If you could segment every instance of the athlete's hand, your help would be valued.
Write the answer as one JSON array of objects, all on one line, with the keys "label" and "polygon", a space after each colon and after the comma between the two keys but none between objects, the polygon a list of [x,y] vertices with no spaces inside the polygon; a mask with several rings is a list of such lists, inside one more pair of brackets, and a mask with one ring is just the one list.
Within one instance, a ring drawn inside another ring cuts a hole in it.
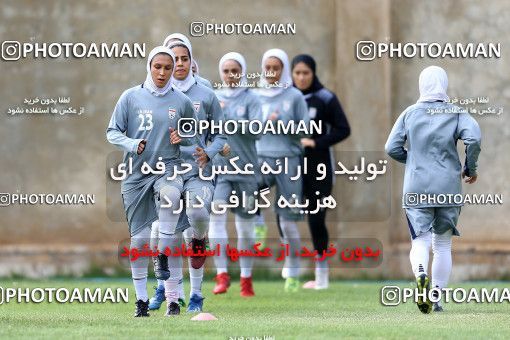
[{"label": "athlete's hand", "polygon": [[147,142],[145,139],[141,141],[138,146],[137,150],[137,154],[140,155],[144,150]]},{"label": "athlete's hand", "polygon": [[197,146],[196,151],[193,155],[195,158],[196,156],[196,160],[200,168],[203,168],[210,160],[203,148]]},{"label": "athlete's hand", "polygon": [[301,141],[302,146],[305,147],[315,148],[316,144],[314,140],[310,138],[302,138]]},{"label": "athlete's hand", "polygon": [[467,176],[463,171],[462,176],[463,180],[465,177],[465,183],[472,184],[476,182],[477,178],[477,176]]},{"label": "athlete's hand", "polygon": [[220,152],[220,155],[224,157],[228,156],[230,153],[230,147],[228,143],[225,143],[223,148]]},{"label": "athlete's hand", "polygon": [[177,131],[173,128],[169,128],[170,134],[170,143],[173,144],[179,144],[182,140],[180,136],[179,136]]}]

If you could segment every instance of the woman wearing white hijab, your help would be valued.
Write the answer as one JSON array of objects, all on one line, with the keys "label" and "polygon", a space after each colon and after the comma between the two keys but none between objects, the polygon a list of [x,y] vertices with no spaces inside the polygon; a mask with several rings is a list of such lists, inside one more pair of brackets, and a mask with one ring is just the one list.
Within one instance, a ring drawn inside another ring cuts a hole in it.
[{"label": "woman wearing white hijab", "polygon": [[[277,167],[277,162],[283,162],[287,157],[289,174],[282,173],[275,175],[265,175],[262,179],[261,186],[271,187],[276,185],[275,209],[280,232],[285,242],[289,244],[291,256],[287,258],[282,275],[286,278],[285,291],[290,292],[297,292],[299,287],[298,277],[299,273],[299,257],[295,255],[295,251],[300,249],[300,237],[296,222],[303,217],[297,209],[277,207],[278,198],[283,197],[289,202],[301,201],[302,191],[302,179],[291,180],[292,177],[297,177],[297,171],[301,164],[303,149],[301,145],[301,139],[309,135],[301,134],[264,134],[257,143],[257,150],[260,164],[266,163],[273,168]],[[287,55],[282,49],[270,49],[263,54],[262,61],[262,70],[263,74],[258,92],[262,110],[262,121],[266,124],[271,120],[273,124],[280,120],[287,123],[293,121],[296,125],[302,121],[308,126],[310,121],[306,102],[301,92],[293,87],[290,67]]]},{"label": "woman wearing white hijab", "polygon": [[[205,249],[212,198],[214,191],[214,182],[200,178],[199,173],[199,167],[207,177],[212,172],[211,161],[223,148],[227,137],[209,130],[197,136],[200,142],[196,145],[182,148],[181,153],[183,160],[192,166],[192,170],[183,175],[185,193],[193,203],[198,198],[203,204],[203,208],[186,207],[179,220],[176,232],[180,235],[183,230],[187,242],[196,251]],[[171,80],[173,86],[184,93],[193,103],[199,121],[208,121],[212,124],[217,125],[223,121],[223,113],[217,98],[212,90],[198,82],[194,77],[191,70],[192,48],[187,42],[175,41],[167,44],[176,56],[176,64]],[[205,256],[189,258],[189,269],[191,285],[188,312],[201,312],[204,300],[201,289],[202,284]],[[169,278],[171,285],[164,287],[166,299],[176,303],[183,290],[183,284],[176,278]],[[154,302],[154,307],[158,307]]]},{"label": "woman wearing white hijab", "polygon": [[[246,62],[242,55],[236,52],[229,52],[222,57],[219,63],[219,73],[223,83],[223,87],[215,92],[223,109],[226,121],[261,121],[261,110],[259,100],[252,90],[248,89]],[[217,271],[216,284],[213,290],[214,294],[225,293],[230,285],[230,278],[227,268],[226,246],[228,242],[227,225],[227,214],[216,214],[212,213],[210,221],[209,238],[213,250],[220,243],[221,253],[213,258]],[[244,195],[248,197],[253,197],[258,188],[252,176],[237,174],[222,174],[217,178],[213,201],[215,205],[228,203],[233,191],[240,201]],[[228,135],[227,143],[230,150],[229,157],[240,157],[235,163],[242,169],[250,163],[256,168],[258,164],[257,152],[255,143],[260,135],[238,133],[233,135]],[[237,249],[252,249],[255,242],[254,228],[255,216],[248,213],[251,207],[237,207],[232,210],[235,214],[235,223],[238,239]],[[240,293],[242,297],[250,297],[255,295],[252,283],[252,277],[253,257],[240,257],[241,276],[240,281],[241,288]],[[234,170],[225,158],[216,156],[214,164],[222,167],[226,166],[228,170]]]},{"label": "woman wearing white hijab", "polygon": [[[429,251],[432,246],[433,258],[431,271],[433,288],[443,289],[447,286],[452,265],[451,250],[452,235],[458,236],[457,223],[462,204],[447,201],[441,204],[435,199],[421,201],[414,198],[422,196],[435,197],[439,195],[460,195],[462,190],[462,178],[466,178],[466,183],[473,184],[477,178],[477,162],[480,151],[481,133],[477,122],[467,112],[461,113],[461,109],[449,103],[447,94],[448,80],[446,73],[441,67],[431,66],[424,69],[419,76],[419,86],[420,96],[417,103],[407,108],[396,121],[385,145],[386,152],[397,161],[405,164],[405,172],[403,188],[403,203],[412,240],[410,260],[418,289],[422,293],[430,288],[430,281],[428,273]],[[426,313],[443,310],[439,303],[432,304],[428,299],[419,298],[417,304],[420,311]],[[466,160],[462,169],[456,145],[458,140],[462,140],[466,147]]]},{"label": "woman wearing white hijab", "polygon": [[197,59],[193,59],[192,62],[192,71],[195,76],[199,76],[199,66],[197,61],[195,60]]},{"label": "woman wearing white hijab", "polygon": [[[178,33],[173,33],[166,37],[164,41],[163,45],[167,47],[172,43],[177,42],[182,42],[191,47],[192,46],[190,41],[184,34]],[[195,77],[198,82],[210,88],[210,89],[214,89],[213,88],[211,84],[210,81],[200,76],[198,70],[198,64],[193,58],[192,60],[192,65],[195,64],[196,70],[196,72],[193,72]],[[190,54],[192,54],[192,52],[190,49]]]},{"label": "woman wearing white hijab", "polygon": [[[185,96],[171,87],[170,79],[175,63],[174,54],[167,47],[159,46],[150,52],[147,61],[147,76],[144,83],[129,89],[124,92],[118,101],[108,126],[106,135],[109,142],[124,151],[124,164],[131,163],[133,172],[121,182],[121,191],[131,237],[131,247],[140,249],[149,242],[151,222],[159,218],[160,222],[160,235],[159,250],[172,245],[170,239],[165,237],[175,231],[178,216],[173,213],[178,205],[183,188],[183,180],[179,175],[172,182],[166,179],[173,174],[174,166],[178,166],[182,161],[180,157],[180,145],[191,145],[197,142],[196,138],[181,138],[177,133],[177,123],[180,118],[197,119],[191,101]],[[142,257],[135,261],[130,261],[133,281],[136,292],[136,306],[135,317],[149,316],[147,286],[148,257]],[[165,166],[165,174],[145,174],[140,171],[146,163],[154,170],[158,162],[163,162]],[[169,274],[168,258],[163,255],[158,260],[158,271]],[[163,207],[160,203],[162,197],[171,202],[173,207]],[[170,109],[175,115],[169,116]]]}]

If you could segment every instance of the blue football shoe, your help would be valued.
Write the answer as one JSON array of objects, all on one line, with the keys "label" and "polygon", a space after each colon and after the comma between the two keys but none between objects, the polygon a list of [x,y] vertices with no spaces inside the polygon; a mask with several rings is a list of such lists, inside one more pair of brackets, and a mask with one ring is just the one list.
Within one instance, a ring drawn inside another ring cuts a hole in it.
[{"label": "blue football shoe", "polygon": [[187,310],[187,312],[192,313],[197,313],[202,312],[204,298],[196,294],[193,294],[190,298]]},{"label": "blue football shoe", "polygon": [[148,305],[149,310],[158,310],[161,306],[161,305],[165,300],[165,288],[163,287],[154,287],[155,289],[155,293],[153,297],[149,300],[149,307]]}]

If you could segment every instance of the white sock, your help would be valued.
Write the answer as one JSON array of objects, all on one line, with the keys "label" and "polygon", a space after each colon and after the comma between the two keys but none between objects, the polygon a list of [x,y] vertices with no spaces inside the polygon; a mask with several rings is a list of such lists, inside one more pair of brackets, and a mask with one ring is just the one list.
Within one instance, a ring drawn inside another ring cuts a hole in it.
[{"label": "white sock", "polygon": [[435,288],[436,287],[441,289],[446,287],[448,283],[452,267],[452,258],[451,254],[452,238],[452,231],[448,231],[440,235],[436,234],[432,234],[432,248],[433,252],[432,271],[432,287]]},{"label": "white sock", "polygon": [[183,231],[184,242],[186,243],[187,246],[190,243],[193,235],[192,228],[188,228]]},{"label": "white sock", "polygon": [[179,295],[178,292],[178,279],[174,278],[169,278],[169,279],[165,281],[164,286],[165,284],[165,297],[167,302],[178,302]]},{"label": "white sock", "polygon": [[136,295],[136,299],[144,301],[144,302],[148,300],[147,285],[147,277],[139,279],[133,279],[133,283],[135,288]]},{"label": "white sock", "polygon": [[[168,256],[168,265],[170,273],[170,278],[164,282],[165,290],[165,295],[167,302],[177,302],[179,297],[179,292],[178,287],[179,281],[182,281],[182,267],[183,261],[182,256]],[[169,246],[173,249],[178,246],[182,243],[182,233],[178,233],[173,235],[169,239]]]},{"label": "white sock", "polygon": [[191,266],[191,261],[189,258],[189,264],[190,286],[190,297],[195,294],[201,297],[202,297],[202,289],[201,291],[203,279],[204,266],[203,265],[200,269],[196,269]]},{"label": "white sock", "polygon": [[324,289],[328,288],[329,284],[329,268],[317,268],[316,266],[315,273],[315,280],[316,284],[315,288],[318,289]]},{"label": "white sock", "polygon": [[181,279],[178,283],[178,288],[179,298],[184,300],[185,298],[184,285],[183,278],[181,278]]},{"label": "white sock", "polygon": [[412,246],[410,252],[410,260],[413,272],[416,278],[422,274],[427,274],[428,265],[429,259],[429,254],[431,246],[431,232],[430,231],[421,234],[412,240]]},{"label": "white sock", "polygon": [[289,278],[289,262],[288,264],[289,259],[286,257],[284,261],[284,262],[281,275],[283,276],[281,277],[285,279]]},{"label": "white sock", "polygon": [[[315,261],[315,275],[316,287],[323,288],[327,288],[329,284],[329,267],[327,259],[325,259],[322,261],[319,260]],[[318,259],[322,258],[322,255],[317,255],[316,259]]]},{"label": "white sock", "polygon": [[296,222],[288,220],[282,217],[279,217],[280,227],[282,231],[284,238],[283,242],[289,244],[289,249],[290,253],[286,260],[288,271],[288,277],[292,278],[296,278],[299,276],[300,264],[300,257],[296,255],[296,251],[300,251],[300,236],[298,228]]},{"label": "white sock", "polygon": [[[235,214],[235,225],[236,227],[238,240],[237,245],[238,250],[252,250],[255,242],[255,234],[254,225],[255,219],[254,217],[248,218],[244,218]],[[239,260],[241,271],[241,277],[246,278],[251,277],[252,273],[252,269],[254,260],[253,257],[241,256]]]},{"label": "white sock", "polygon": [[[172,205],[170,208],[166,208],[160,207],[159,212],[159,227],[158,238],[159,236],[158,245],[158,249],[162,252],[168,247],[171,242],[172,236],[175,232],[179,217],[179,214],[175,214],[174,211],[178,209],[180,202],[180,192],[177,188],[172,186],[166,185],[160,191],[160,202],[164,203],[168,200],[171,201]],[[166,199],[162,198],[166,196]]]},{"label": "white sock", "polygon": [[150,248],[153,249],[158,245],[159,233],[159,221],[157,220],[153,222],[151,227],[150,242]]},{"label": "white sock", "polygon": [[[137,301],[138,300],[148,301],[147,282],[149,257],[141,257],[134,261],[130,261],[133,282],[135,289]],[[146,244],[150,243],[150,228],[145,228],[139,232],[131,237],[131,242],[130,246],[132,249],[136,248],[140,250]]]},{"label": "white sock", "polygon": [[[156,221],[152,223],[151,230],[150,246],[152,250],[153,249],[158,245],[159,235],[159,222],[157,219]],[[159,289],[164,288],[164,280],[157,279],[158,287]]]},{"label": "white sock", "polygon": [[[179,292],[179,298],[180,298],[184,300],[185,296],[183,280],[181,279],[178,283],[178,288],[177,288]],[[163,280],[158,279],[158,288],[160,288],[160,289],[165,287],[164,283],[166,282]]]},{"label": "white sock", "polygon": [[209,240],[211,249],[216,249],[217,244],[221,245],[220,246],[220,256],[216,255],[213,257],[216,268],[218,274],[225,272],[227,272],[227,263],[226,246],[228,243],[228,237],[226,225],[227,223],[227,214],[216,215],[212,212],[210,216],[209,235]]},{"label": "white sock", "polygon": [[[183,231],[183,235],[185,244],[188,245],[191,241],[193,235],[192,230],[192,228],[187,228],[187,229]],[[184,280],[181,280],[178,284],[179,298],[184,300],[185,298]]]},{"label": "white sock", "polygon": [[185,210],[188,217],[188,220],[191,226],[192,234],[193,238],[201,240],[207,235],[209,227],[209,223],[210,215],[208,210],[205,207],[201,208],[192,208]]}]

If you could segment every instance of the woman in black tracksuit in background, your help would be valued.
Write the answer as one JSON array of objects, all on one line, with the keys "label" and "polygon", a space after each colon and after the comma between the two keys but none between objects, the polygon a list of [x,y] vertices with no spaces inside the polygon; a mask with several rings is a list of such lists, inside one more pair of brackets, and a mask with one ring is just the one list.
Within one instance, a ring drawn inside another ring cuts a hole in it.
[{"label": "woman in black tracksuit in background", "polygon": [[[305,149],[304,155],[308,161],[308,174],[303,177],[303,196],[311,201],[308,210],[316,210],[318,198],[326,197],[331,194],[333,185],[333,173],[334,165],[332,164],[331,147],[335,144],[347,138],[350,134],[350,129],[347,119],[335,94],[322,86],[316,74],[316,62],[310,55],[302,54],[295,57],[292,62],[292,74],[294,86],[300,90],[305,97],[308,107],[310,118],[317,122],[322,121],[322,130],[320,134],[314,133],[311,138],[304,138],[300,141]],[[326,214],[326,209],[321,209],[315,214],[308,214],[309,226],[315,250],[320,254],[328,247],[329,237],[325,222]],[[315,261],[315,281],[309,281],[302,288],[327,289],[329,284],[329,270],[327,261]],[[327,171],[326,177],[319,182],[316,178],[321,174],[317,174],[317,165],[321,163],[325,164]],[[319,191],[319,196],[315,193]]]}]

